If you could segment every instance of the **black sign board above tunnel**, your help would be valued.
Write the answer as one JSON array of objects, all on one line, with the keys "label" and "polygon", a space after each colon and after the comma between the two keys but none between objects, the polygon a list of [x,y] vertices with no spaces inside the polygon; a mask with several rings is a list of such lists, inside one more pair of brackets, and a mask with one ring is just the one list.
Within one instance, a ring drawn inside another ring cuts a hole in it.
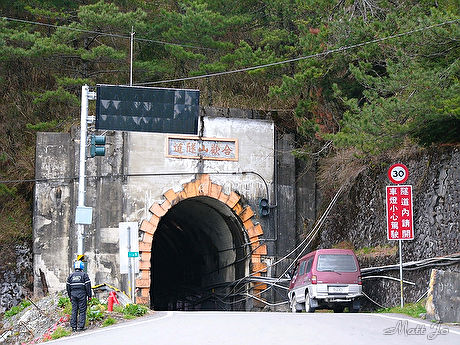
[{"label": "black sign board above tunnel", "polygon": [[111,85],[97,85],[96,120],[96,129],[130,131],[188,134],[197,134],[198,128],[199,106],[199,90],[119,86]]}]

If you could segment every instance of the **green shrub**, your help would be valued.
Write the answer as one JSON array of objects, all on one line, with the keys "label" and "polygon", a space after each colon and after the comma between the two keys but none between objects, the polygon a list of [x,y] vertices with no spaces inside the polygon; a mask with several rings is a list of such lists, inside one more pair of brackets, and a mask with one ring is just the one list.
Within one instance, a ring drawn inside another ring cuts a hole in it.
[{"label": "green shrub", "polygon": [[147,313],[148,309],[145,307],[140,305],[134,304],[129,304],[127,305],[126,305],[123,311],[123,313],[125,316],[130,315],[136,317],[141,316]]},{"label": "green shrub", "polygon": [[27,129],[35,131],[48,132],[53,130],[57,127],[58,123],[58,121],[57,120],[54,120],[46,122],[41,122],[34,124],[27,123],[26,126]]},{"label": "green shrub", "polygon": [[91,298],[91,299],[88,303],[89,306],[101,305],[101,303],[99,299],[95,298]]},{"label": "green shrub", "polygon": [[58,307],[62,308],[62,309],[61,313],[64,315],[70,315],[71,313],[72,307],[71,303],[70,298],[66,297],[60,297],[58,301]]},{"label": "green shrub", "polygon": [[60,297],[58,301],[58,307],[63,308],[65,308],[66,305],[70,303],[70,298],[66,297]]},{"label": "green shrub", "polygon": [[4,316],[7,318],[9,318],[17,314],[26,308],[31,305],[31,302],[26,300],[23,300],[19,305],[15,306],[12,307],[12,308],[5,312]]},{"label": "green shrub", "polygon": [[97,307],[99,306],[91,306],[88,311],[87,313],[87,317],[88,321],[95,321],[102,320],[104,317],[104,313]]},{"label": "green shrub", "polygon": [[97,298],[93,298],[88,302],[89,309],[87,313],[87,320],[90,321],[94,321],[103,320],[106,307],[100,303],[100,302]]}]

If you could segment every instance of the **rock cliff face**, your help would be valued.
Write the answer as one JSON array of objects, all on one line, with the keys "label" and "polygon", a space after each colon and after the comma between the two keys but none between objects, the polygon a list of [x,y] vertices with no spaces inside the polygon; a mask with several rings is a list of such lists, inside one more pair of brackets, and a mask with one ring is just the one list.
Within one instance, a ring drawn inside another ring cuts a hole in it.
[{"label": "rock cliff face", "polygon": [[[432,151],[428,150],[407,158],[402,161],[409,169],[409,178],[405,184],[413,185],[413,215],[415,239],[410,241],[403,241],[403,262],[421,260],[427,258],[437,257],[460,252],[460,149],[451,147]],[[372,248],[379,246],[397,247],[399,242],[387,240],[385,198],[385,186],[391,184],[387,176],[388,165],[376,168],[368,169],[360,173],[355,181],[342,196],[324,225],[319,247],[324,248],[336,246],[343,241],[351,243],[355,250],[365,249],[372,253]],[[395,281],[371,279],[364,282],[364,291],[381,304],[387,306],[399,304],[399,283]],[[416,286],[408,286],[405,292],[408,301],[413,302],[428,290],[430,268],[421,270],[404,272],[405,279],[415,282]],[[360,255],[361,266],[366,267],[386,265],[399,263],[399,255],[394,247],[388,255]],[[445,267],[449,270],[460,271],[460,264]],[[399,271],[388,274],[399,278]]]},{"label": "rock cliff face", "polygon": [[32,254],[30,245],[25,244],[12,247],[6,246],[0,246],[0,251],[2,255],[0,267],[0,313],[2,313],[14,306],[20,303],[22,299],[31,294],[33,285],[32,262]]}]

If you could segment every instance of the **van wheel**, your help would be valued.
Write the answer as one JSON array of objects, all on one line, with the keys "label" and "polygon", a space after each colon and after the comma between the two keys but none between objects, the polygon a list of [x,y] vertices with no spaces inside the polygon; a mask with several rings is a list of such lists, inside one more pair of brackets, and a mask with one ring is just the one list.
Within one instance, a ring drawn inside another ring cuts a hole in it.
[{"label": "van wheel", "polygon": [[311,307],[311,299],[309,295],[308,291],[306,292],[305,301],[305,311],[308,313],[313,313],[315,310],[315,308]]},{"label": "van wheel", "polygon": [[296,312],[300,312],[302,311],[301,308],[298,307],[299,303],[296,302],[296,299],[294,294],[293,293],[292,298],[290,302],[291,312],[296,313]]}]

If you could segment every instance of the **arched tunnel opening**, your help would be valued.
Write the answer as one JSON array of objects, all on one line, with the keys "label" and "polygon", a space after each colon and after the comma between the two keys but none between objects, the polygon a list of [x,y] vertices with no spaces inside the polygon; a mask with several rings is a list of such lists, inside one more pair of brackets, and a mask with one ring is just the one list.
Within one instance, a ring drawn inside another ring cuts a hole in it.
[{"label": "arched tunnel opening", "polygon": [[230,285],[234,281],[245,276],[248,271],[249,263],[247,243],[243,226],[240,220],[227,205],[214,198],[200,196],[184,200],[175,205],[161,218],[153,238],[151,261],[151,278],[150,295],[151,307],[155,310],[244,310],[245,306],[241,296],[237,296]]}]

